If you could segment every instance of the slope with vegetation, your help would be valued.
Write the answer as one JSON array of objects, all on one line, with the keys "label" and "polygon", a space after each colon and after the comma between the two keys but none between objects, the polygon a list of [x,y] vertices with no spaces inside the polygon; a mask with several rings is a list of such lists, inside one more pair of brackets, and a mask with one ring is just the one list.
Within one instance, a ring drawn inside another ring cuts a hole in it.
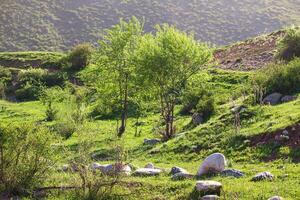
[{"label": "slope with vegetation", "polygon": [[146,31],[153,30],[155,24],[168,23],[173,24],[182,30],[190,32],[194,32],[197,38],[206,41],[219,45],[229,44],[233,42],[238,41],[264,33],[273,31],[288,25],[299,23],[300,19],[299,13],[300,9],[298,2],[291,0],[278,1],[274,0],[223,0],[219,1],[167,0],[163,1],[147,0],[140,1],[134,0],[103,0],[99,1],[93,0],[77,0],[73,1],[61,0],[46,0],[42,1],[36,0],[27,1],[13,0],[1,2],[0,27],[0,51],[18,51],[33,50],[38,51],[45,50],[50,51],[65,50],[76,44],[83,42],[90,42],[94,43],[98,38],[100,31],[118,22],[121,17],[126,19],[132,16],[132,12],[139,18],[146,18]]},{"label": "slope with vegetation", "polygon": [[[289,41],[297,41],[300,35],[296,28],[275,33],[218,50],[214,54],[217,62],[220,58],[235,60],[239,56],[242,62],[247,63],[247,67],[220,67],[212,61],[212,50],[206,45],[195,41],[193,37],[170,26],[161,26],[153,33],[144,33],[142,24],[135,17],[128,22],[123,21],[106,32],[105,39],[99,42],[99,47],[95,49],[86,44],[78,46],[66,54],[46,53],[0,53],[0,60],[20,60],[26,64],[1,67],[0,75],[2,100],[0,102],[0,184],[1,198],[17,195],[29,198],[68,199],[199,199],[194,195],[195,179],[173,181],[166,172],[156,177],[120,176],[117,172],[110,175],[90,170],[88,165],[94,162],[106,163],[129,164],[134,169],[151,162],[156,166],[167,169],[176,166],[183,167],[194,174],[204,158],[212,153],[219,152],[226,156],[229,167],[243,171],[247,175],[238,179],[218,175],[201,177],[201,179],[219,181],[223,184],[222,199],[267,199],[277,194],[288,199],[299,199],[300,195],[298,188],[299,176],[300,139],[299,135],[300,111],[299,87],[300,83],[300,61],[298,57],[298,48],[291,48]],[[275,92],[294,97],[288,102],[281,102],[276,105],[266,105],[262,99]],[[277,177],[272,181],[252,182],[251,177],[261,171],[270,171]],[[272,52],[272,56],[256,66],[252,66],[250,60],[254,61],[259,53]],[[156,138],[162,140],[154,146],[143,144],[146,138]],[[192,116],[202,116],[201,122],[195,123]],[[237,49],[248,49],[246,54],[238,55]],[[39,60],[39,64],[28,67],[33,60]],[[260,49],[252,52],[251,47]]]}]

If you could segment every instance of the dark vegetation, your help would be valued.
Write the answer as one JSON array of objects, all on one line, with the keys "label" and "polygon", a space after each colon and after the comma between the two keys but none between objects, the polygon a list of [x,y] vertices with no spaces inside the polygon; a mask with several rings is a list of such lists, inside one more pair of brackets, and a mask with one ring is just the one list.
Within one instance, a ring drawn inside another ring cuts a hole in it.
[{"label": "dark vegetation", "polygon": [[49,0],[42,1],[36,0],[21,2],[17,0],[2,1],[0,19],[1,22],[0,27],[0,51],[48,50],[49,51],[66,50],[77,44],[84,42],[88,42],[95,43],[99,34],[103,29],[108,28],[117,23],[120,18],[128,19],[134,14],[140,19],[145,18],[147,21],[145,29],[148,31],[153,30],[155,24],[167,23],[176,25],[179,29],[190,32],[191,31],[195,32],[196,38],[219,45],[227,44],[238,41],[261,34],[265,32],[270,32],[281,28],[287,25],[299,23],[299,14],[300,8],[298,2],[294,1],[261,0],[245,0],[241,1],[229,0],[213,1],[173,0],[160,1],[146,0],[140,1],[128,0],[103,0],[99,1],[91,0],[78,0],[74,1],[60,0],[53,1]]}]

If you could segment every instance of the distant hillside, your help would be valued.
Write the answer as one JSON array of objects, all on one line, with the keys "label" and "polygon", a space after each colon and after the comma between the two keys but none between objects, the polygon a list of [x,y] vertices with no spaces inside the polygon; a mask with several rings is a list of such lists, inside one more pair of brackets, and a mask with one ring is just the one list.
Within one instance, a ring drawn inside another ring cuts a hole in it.
[{"label": "distant hillside", "polygon": [[1,0],[0,15],[0,51],[50,50],[64,50],[75,44],[85,41],[92,42],[96,41],[100,32],[104,29],[118,22],[119,18],[127,18],[133,15],[146,20],[146,31],[152,30],[154,25],[158,23],[165,23],[175,24],[178,28],[188,31],[193,31],[198,39],[204,40],[219,45],[224,45],[266,32],[270,32],[291,24],[298,24],[300,21],[300,4],[295,0],[220,0],[216,1],[202,0],[166,0],[162,1],[154,0],[42,0]]}]

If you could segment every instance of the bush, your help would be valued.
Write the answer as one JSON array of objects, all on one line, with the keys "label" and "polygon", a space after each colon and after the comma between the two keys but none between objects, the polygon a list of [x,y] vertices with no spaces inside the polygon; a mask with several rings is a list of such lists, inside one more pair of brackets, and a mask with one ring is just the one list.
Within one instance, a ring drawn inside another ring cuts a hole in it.
[{"label": "bush", "polygon": [[20,85],[25,85],[23,84],[29,83],[34,84],[39,83],[43,81],[47,73],[47,71],[43,69],[37,68],[31,68],[29,69],[20,71],[18,75],[18,81]]},{"label": "bush", "polygon": [[76,128],[75,124],[74,124],[70,122],[60,122],[62,123],[58,123],[53,126],[52,125],[52,130],[65,139],[69,139],[73,134],[76,130]]},{"label": "bush", "polygon": [[21,126],[11,125],[7,126],[0,126],[0,193],[5,192],[9,194],[22,195],[30,194],[32,190],[39,186],[45,179],[53,163],[54,148],[50,145],[55,139],[49,130],[43,127],[39,126],[26,124]]},{"label": "bush", "polygon": [[78,71],[88,66],[91,58],[92,52],[92,48],[90,44],[86,43],[78,45],[77,46],[73,48],[69,54],[66,59],[70,64],[71,69],[75,71]]},{"label": "bush", "polygon": [[277,64],[273,64],[263,69],[258,73],[255,74],[253,78],[253,84],[265,89],[267,94],[273,93],[274,92],[278,92],[284,94],[290,94],[300,92],[300,59],[296,59],[287,64],[283,64],[281,63]]},{"label": "bush", "polygon": [[292,28],[290,29],[289,29],[284,37],[279,43],[278,47],[278,51],[277,58],[287,61],[291,61],[294,57],[300,57],[300,29],[298,28]]},{"label": "bush", "polygon": [[33,101],[38,99],[42,90],[42,86],[40,85],[32,85],[28,83],[23,87],[21,88],[16,90],[15,93],[17,100],[22,101]]},{"label": "bush", "polygon": [[43,82],[44,82],[46,86],[50,87],[57,86],[63,86],[65,82],[66,82],[68,78],[66,73],[64,72],[59,72],[55,73],[47,73],[44,77]]},{"label": "bush", "polygon": [[183,107],[181,110],[181,114],[201,113],[202,113],[205,120],[209,119],[209,117],[213,114],[215,110],[215,106],[213,94],[201,86],[189,86],[185,92],[184,92],[182,100]]},{"label": "bush", "polygon": [[9,69],[5,68],[1,66],[0,67],[0,82],[6,83],[12,80],[12,74]]}]

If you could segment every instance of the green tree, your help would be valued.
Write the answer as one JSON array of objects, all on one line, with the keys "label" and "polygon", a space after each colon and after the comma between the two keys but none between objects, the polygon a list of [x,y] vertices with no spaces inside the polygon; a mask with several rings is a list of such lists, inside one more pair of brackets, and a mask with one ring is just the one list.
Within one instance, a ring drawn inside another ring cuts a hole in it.
[{"label": "green tree", "polygon": [[99,47],[95,54],[95,63],[97,64],[98,78],[98,83],[100,83],[100,92],[105,98],[109,98],[113,101],[117,102],[118,108],[121,112],[117,113],[121,115],[121,124],[118,131],[119,138],[121,137],[125,131],[126,127],[126,122],[128,111],[128,103],[134,94],[133,90],[131,89],[135,87],[134,81],[135,79],[135,70],[132,59],[132,54],[137,44],[138,38],[143,34],[143,24],[137,18],[133,17],[129,22],[120,19],[120,23],[114,26],[110,29],[106,30],[102,40],[99,41]]},{"label": "green tree", "polygon": [[71,66],[70,65],[71,69],[77,71],[82,69],[89,65],[89,64],[93,50],[92,46],[88,43],[84,43],[76,46],[71,50],[67,57],[67,62],[69,62]]},{"label": "green tree", "polygon": [[165,130],[163,134],[164,139],[170,139],[175,134],[174,121],[174,109],[179,97],[186,85],[187,79],[204,67],[210,60],[212,55],[210,49],[204,44],[195,41],[193,35],[189,35],[176,29],[176,28],[166,25],[156,27],[158,28],[155,36],[150,34],[143,36],[135,53],[136,61],[138,66],[139,76],[144,83],[144,85],[148,85],[152,90],[160,102],[161,114],[165,124]]}]

